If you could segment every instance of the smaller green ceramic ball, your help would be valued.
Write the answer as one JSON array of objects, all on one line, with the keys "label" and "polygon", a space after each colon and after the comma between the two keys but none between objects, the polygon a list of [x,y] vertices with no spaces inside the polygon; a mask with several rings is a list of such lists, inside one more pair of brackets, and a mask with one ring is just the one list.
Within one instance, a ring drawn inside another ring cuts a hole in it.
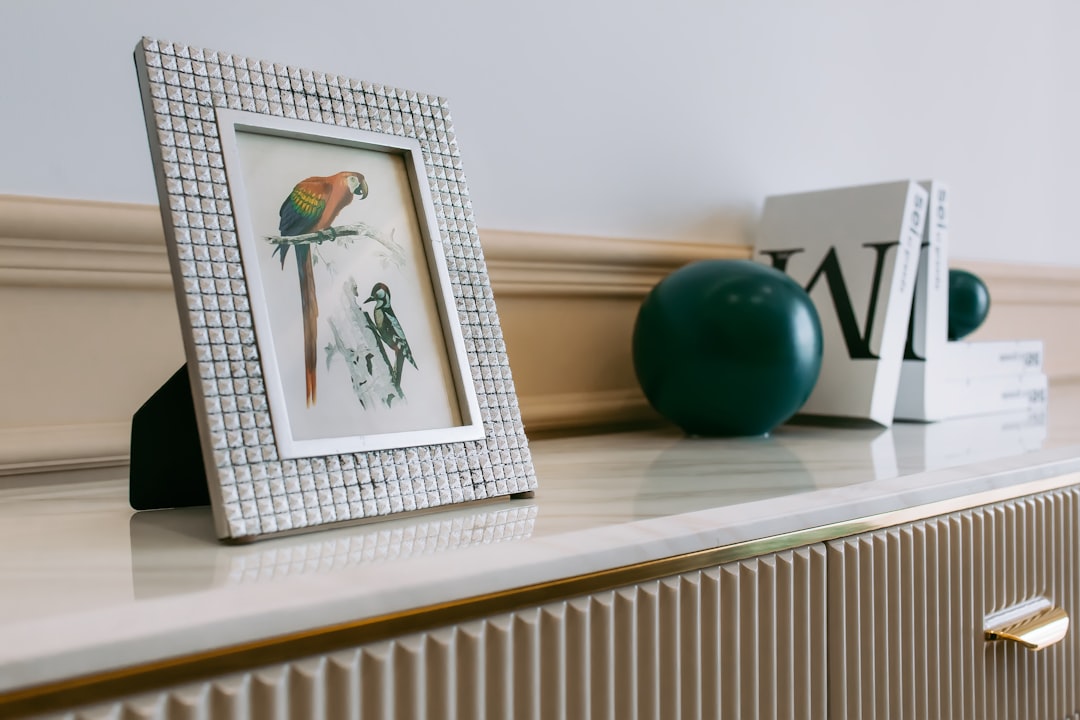
[{"label": "smaller green ceramic ball", "polygon": [[715,436],[762,435],[788,419],[805,403],[819,375],[822,359],[822,330],[817,312],[807,293],[789,276],[765,265],[742,260],[714,260],[692,263],[670,274],[654,287],[640,307],[633,335],[633,358],[636,375],[647,399],[659,413],[692,435]]},{"label": "smaller green ceramic ball", "polygon": [[990,295],[987,287],[981,278],[970,272],[964,270],[950,269],[949,274],[949,293],[948,338],[953,341],[958,340],[970,334],[980,327],[986,319],[990,308]]}]

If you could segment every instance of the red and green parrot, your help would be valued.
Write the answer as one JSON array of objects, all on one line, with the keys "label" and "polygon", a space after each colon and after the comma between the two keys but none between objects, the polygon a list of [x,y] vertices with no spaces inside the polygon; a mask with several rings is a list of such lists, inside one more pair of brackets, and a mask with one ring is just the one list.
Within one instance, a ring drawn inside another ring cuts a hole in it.
[{"label": "red and green parrot", "polygon": [[[368,193],[368,187],[363,175],[356,172],[340,172],[328,177],[309,177],[296,185],[280,207],[279,233],[284,237],[308,234],[330,228],[340,211],[350,204],[354,196],[365,198]],[[316,370],[318,309],[310,246],[306,244],[295,244],[295,256],[298,269],[303,323],[306,390],[306,401],[308,408],[316,402]],[[283,269],[290,244],[279,244],[273,254],[279,254]]]}]

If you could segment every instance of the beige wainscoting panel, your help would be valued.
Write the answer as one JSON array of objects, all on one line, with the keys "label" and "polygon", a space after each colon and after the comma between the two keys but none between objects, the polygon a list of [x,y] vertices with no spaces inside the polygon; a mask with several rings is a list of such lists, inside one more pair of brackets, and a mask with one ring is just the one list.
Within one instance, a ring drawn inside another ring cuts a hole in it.
[{"label": "beige wainscoting panel", "polygon": [[746,257],[746,247],[738,244],[738,226],[732,223],[726,243],[700,244],[494,231],[481,232],[526,427],[529,432],[618,424],[655,417],[638,387],[630,358],[630,346],[634,320],[642,299],[659,280],[685,264],[701,259]]},{"label": "beige wainscoting panel", "polygon": [[[142,402],[185,361],[157,206],[0,196],[0,302],[4,342],[0,347],[0,389],[6,401],[0,406],[0,474],[124,463],[127,454],[130,417]],[[482,231],[482,238],[527,429],[532,432],[632,422],[652,415],[635,382],[629,356],[630,333],[639,301],[658,280],[685,263],[704,258],[746,256],[738,224],[732,222],[730,235],[713,243],[687,243]]]},{"label": "beige wainscoting panel", "polygon": [[[0,473],[124,463],[127,455],[130,415],[184,360],[175,303],[168,283],[156,289],[144,286],[120,287],[100,280],[91,269],[84,271],[84,285],[56,284],[0,285],[0,307],[4,316],[0,352],[0,398]],[[46,273],[37,271],[36,282]]]},{"label": "beige wainscoting panel", "polygon": [[[132,412],[185,360],[157,206],[0,195],[0,369],[0,473],[122,463],[127,451],[127,428]],[[713,242],[689,243],[482,230],[481,234],[526,427],[530,433],[616,425],[655,418],[637,386],[628,349],[639,302],[654,284],[678,267],[703,258],[749,258],[744,225],[735,218]],[[978,338],[1044,337],[1047,344],[1047,369],[1052,378],[1080,377],[1080,344],[1072,330],[1080,316],[1080,269],[961,263],[986,277],[995,301],[990,319]]]}]

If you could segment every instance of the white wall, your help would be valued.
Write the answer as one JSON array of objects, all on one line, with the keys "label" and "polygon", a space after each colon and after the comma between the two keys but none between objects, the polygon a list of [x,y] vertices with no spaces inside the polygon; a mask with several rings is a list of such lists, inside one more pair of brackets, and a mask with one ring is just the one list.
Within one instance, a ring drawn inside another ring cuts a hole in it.
[{"label": "white wall", "polygon": [[1076,205],[1080,197],[1080,44],[1074,41],[1080,5],[1067,0],[872,3],[844,2],[661,2],[560,0],[523,4],[495,0],[375,3],[364,0],[173,0],[0,0],[0,193],[156,203],[131,53],[140,35],[147,35],[448,96],[480,227],[634,237],[707,239],[730,213],[755,214],[765,194],[912,176],[941,176],[954,185],[954,255],[976,259],[1080,265]]}]

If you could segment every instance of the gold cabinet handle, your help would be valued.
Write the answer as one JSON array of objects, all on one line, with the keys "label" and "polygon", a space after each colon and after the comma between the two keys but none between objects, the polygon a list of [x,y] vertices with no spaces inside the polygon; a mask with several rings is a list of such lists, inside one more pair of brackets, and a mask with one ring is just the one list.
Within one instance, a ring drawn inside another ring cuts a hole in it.
[{"label": "gold cabinet handle", "polygon": [[1055,606],[1042,597],[996,614],[987,618],[984,626],[985,638],[989,641],[1001,640],[1014,642],[1033,650],[1041,650],[1060,641],[1066,636],[1069,626],[1069,616],[1065,610]]}]

